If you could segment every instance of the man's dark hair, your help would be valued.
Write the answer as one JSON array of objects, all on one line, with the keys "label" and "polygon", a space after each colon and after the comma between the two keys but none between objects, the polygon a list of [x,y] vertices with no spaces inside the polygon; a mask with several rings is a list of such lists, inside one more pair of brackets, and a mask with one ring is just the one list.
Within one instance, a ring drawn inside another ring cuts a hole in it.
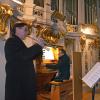
[{"label": "man's dark hair", "polygon": [[15,35],[16,31],[16,27],[23,27],[28,25],[25,23],[15,23],[12,29],[12,35]]},{"label": "man's dark hair", "polygon": [[66,54],[66,51],[64,49],[60,49],[60,51],[64,54]]}]

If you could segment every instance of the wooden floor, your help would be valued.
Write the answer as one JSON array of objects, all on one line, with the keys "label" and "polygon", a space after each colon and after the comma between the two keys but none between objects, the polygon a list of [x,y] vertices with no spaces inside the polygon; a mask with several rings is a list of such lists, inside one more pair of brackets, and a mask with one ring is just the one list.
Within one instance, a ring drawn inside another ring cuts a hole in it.
[{"label": "wooden floor", "polygon": [[[88,93],[84,95],[82,100],[92,100],[92,98],[91,93]],[[98,94],[96,94],[94,100],[100,100],[100,93]]]},{"label": "wooden floor", "polygon": [[[92,96],[91,92],[87,92],[83,94],[83,99],[81,100],[92,100]],[[96,91],[95,98],[94,100],[100,100],[100,89],[97,93]],[[38,96],[38,100],[44,100],[39,98],[41,97]]]},{"label": "wooden floor", "polygon": [[[85,92],[84,90],[82,100],[92,100],[92,94],[91,89],[87,88],[89,89],[85,89]],[[94,100],[100,100],[100,87],[96,89],[95,97]],[[39,95],[38,96],[38,100],[43,100],[45,99],[43,99],[41,99]],[[48,98],[48,94],[46,97]],[[48,99],[46,99],[46,100],[50,100]]]},{"label": "wooden floor", "polygon": [[[92,100],[92,94],[90,90],[89,92],[83,93],[83,99],[81,100]],[[100,89],[96,90],[96,92],[94,100],[100,100]]]}]

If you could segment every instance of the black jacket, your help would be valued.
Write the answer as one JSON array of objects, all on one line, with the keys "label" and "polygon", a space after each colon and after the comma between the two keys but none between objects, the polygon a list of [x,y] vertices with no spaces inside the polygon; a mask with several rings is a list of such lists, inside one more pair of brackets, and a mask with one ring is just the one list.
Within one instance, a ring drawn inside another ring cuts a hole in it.
[{"label": "black jacket", "polygon": [[62,55],[64,56],[59,57],[58,63],[56,64],[50,64],[45,66],[51,69],[57,69],[59,72],[58,78],[57,76],[55,80],[57,79],[60,80],[68,80],[70,77],[70,60],[67,54]]},{"label": "black jacket", "polygon": [[40,45],[36,44],[29,48],[26,47],[24,43],[23,43],[21,39],[20,39],[16,36],[12,36],[14,37],[10,38],[6,41],[5,48],[6,67],[6,77],[5,94],[5,100],[36,100],[36,77],[33,63],[33,59],[34,59],[39,56],[42,55],[42,49]]}]

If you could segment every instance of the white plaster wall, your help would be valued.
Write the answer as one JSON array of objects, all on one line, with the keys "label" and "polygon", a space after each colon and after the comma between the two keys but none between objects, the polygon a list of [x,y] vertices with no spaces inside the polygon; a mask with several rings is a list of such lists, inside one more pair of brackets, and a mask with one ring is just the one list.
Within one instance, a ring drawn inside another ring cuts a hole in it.
[{"label": "white plaster wall", "polygon": [[95,65],[98,60],[98,56],[99,52],[98,48],[93,47],[89,47],[89,43],[93,42],[93,39],[91,39],[87,38],[85,47],[82,53],[82,76],[83,76]]},{"label": "white plaster wall", "polygon": [[5,42],[1,40],[0,41],[0,100],[4,100],[5,92],[5,75],[6,77],[5,70],[5,64],[6,62],[4,54],[4,46]]}]

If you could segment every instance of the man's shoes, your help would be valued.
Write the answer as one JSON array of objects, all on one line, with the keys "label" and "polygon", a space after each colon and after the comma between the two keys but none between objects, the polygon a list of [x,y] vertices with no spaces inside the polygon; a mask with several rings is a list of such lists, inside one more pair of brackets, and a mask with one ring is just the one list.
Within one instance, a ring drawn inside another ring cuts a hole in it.
[{"label": "man's shoes", "polygon": [[58,82],[63,82],[63,79],[59,77],[56,77],[56,79],[55,77],[53,81]]}]

